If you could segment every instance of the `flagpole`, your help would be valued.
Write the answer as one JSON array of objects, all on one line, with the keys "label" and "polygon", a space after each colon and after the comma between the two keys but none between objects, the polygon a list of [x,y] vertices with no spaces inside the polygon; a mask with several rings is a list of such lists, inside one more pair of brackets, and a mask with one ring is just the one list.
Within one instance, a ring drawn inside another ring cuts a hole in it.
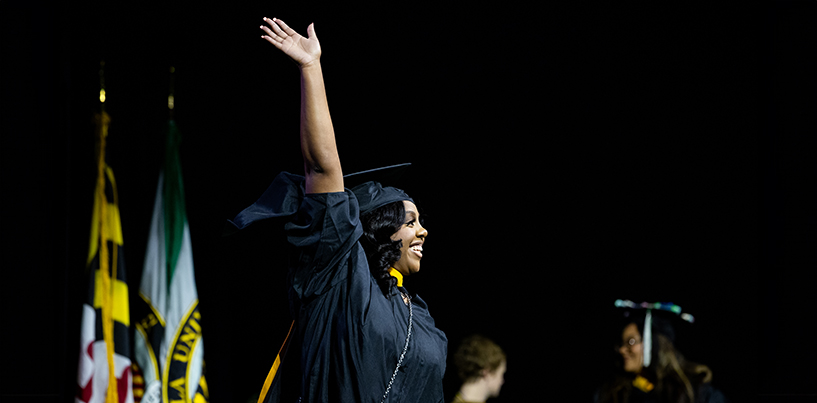
[{"label": "flagpole", "polygon": [[105,61],[101,59],[99,73],[100,85],[99,99],[100,103],[100,113],[105,113],[105,106],[106,96],[104,76]]},{"label": "flagpole", "polygon": [[170,86],[168,100],[169,118],[171,121],[174,119],[175,97],[175,67],[171,66],[169,70],[169,76]]},{"label": "flagpole", "polygon": [[[106,147],[110,118],[105,109],[106,96],[105,85],[105,61],[101,60],[99,72],[99,109],[94,113],[97,172],[88,259],[89,289],[83,309],[77,402],[133,403],[133,398],[131,386],[130,363],[127,350],[129,343],[128,329],[130,325],[128,295],[125,268],[119,252],[123,242],[119,215],[117,190],[113,172],[106,162]],[[117,339],[125,343],[116,344]]]},{"label": "flagpole", "polygon": [[109,254],[107,242],[109,238],[108,229],[108,202],[105,189],[106,161],[106,141],[110,119],[105,110],[106,93],[105,86],[105,63],[102,59],[99,72],[100,84],[99,98],[100,104],[100,113],[97,118],[98,162],[98,172],[96,194],[97,204],[99,211],[99,220],[97,224],[99,229],[99,267],[101,295],[101,307],[103,338],[106,344],[106,349],[108,372],[107,402],[118,402],[118,397],[114,356],[113,318],[112,314],[113,292],[113,285],[111,278],[116,278],[115,273],[111,276],[111,268],[109,262]]},{"label": "flagpole", "polygon": [[196,287],[190,234],[185,212],[184,193],[179,154],[180,135],[175,124],[175,67],[171,65],[169,69],[169,90],[167,102],[169,120],[164,140],[164,159],[157,184],[156,195],[140,285],[140,302],[145,313],[136,321],[137,330],[135,348],[135,356],[139,366],[146,369],[144,396],[152,396],[164,402],[181,401],[209,402],[209,395],[204,370],[204,352],[197,292]]},{"label": "flagpole", "polygon": [[106,139],[108,132],[109,117],[105,110],[106,93],[104,72],[105,66],[105,61],[101,59],[99,71],[99,114],[95,115],[97,148],[96,152],[98,173],[97,180],[97,189],[104,189],[104,173],[105,157]]}]

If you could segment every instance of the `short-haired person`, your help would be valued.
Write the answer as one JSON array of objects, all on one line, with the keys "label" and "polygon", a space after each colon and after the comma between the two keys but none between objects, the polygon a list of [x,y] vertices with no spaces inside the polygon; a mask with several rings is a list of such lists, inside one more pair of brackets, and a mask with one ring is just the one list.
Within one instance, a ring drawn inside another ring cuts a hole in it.
[{"label": "short-haired person", "polygon": [[498,345],[491,340],[481,335],[472,335],[464,339],[459,345],[453,357],[455,367],[462,384],[453,402],[485,402],[488,398],[498,397],[504,381],[504,377],[507,367],[507,362],[505,353]]}]

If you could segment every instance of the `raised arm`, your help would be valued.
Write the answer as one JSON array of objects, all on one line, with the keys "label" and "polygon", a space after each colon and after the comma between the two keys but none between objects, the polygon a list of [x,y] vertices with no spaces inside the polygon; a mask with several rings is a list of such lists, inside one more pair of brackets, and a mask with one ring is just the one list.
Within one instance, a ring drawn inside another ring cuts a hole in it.
[{"label": "raised arm", "polygon": [[339,192],[344,190],[343,177],[340,161],[336,145],[333,127],[328,107],[320,61],[321,51],[320,45],[314,29],[314,24],[310,24],[307,30],[308,37],[304,38],[280,20],[264,18],[265,24],[260,28],[266,33],[262,37],[289,56],[298,64],[301,74],[301,105],[300,140],[306,180],[305,189],[307,193]]}]

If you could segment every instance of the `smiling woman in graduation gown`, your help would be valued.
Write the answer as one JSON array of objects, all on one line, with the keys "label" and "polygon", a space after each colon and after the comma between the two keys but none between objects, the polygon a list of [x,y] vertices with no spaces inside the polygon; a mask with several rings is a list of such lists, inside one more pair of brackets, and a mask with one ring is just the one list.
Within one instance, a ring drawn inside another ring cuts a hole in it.
[{"label": "smiling woman in graduation gown", "polygon": [[[260,219],[275,218],[281,223],[291,250],[288,278],[290,289],[290,308],[296,323],[295,339],[299,348],[300,381],[299,394],[303,402],[443,402],[442,380],[445,369],[447,340],[443,332],[436,327],[425,302],[418,296],[412,296],[402,285],[403,278],[418,271],[427,232],[420,223],[418,211],[412,200],[401,190],[365,180],[368,174],[379,174],[381,170],[343,177],[326,100],[320,63],[320,47],[312,24],[307,30],[308,37],[300,36],[280,20],[265,18],[264,38],[297,62],[301,72],[301,149],[304,159],[305,176],[280,173],[257,202],[240,213],[231,223],[239,230]],[[374,276],[360,240],[364,233],[361,215],[396,203],[403,205],[405,221],[391,239],[401,241],[400,258],[393,263],[387,283]]]}]

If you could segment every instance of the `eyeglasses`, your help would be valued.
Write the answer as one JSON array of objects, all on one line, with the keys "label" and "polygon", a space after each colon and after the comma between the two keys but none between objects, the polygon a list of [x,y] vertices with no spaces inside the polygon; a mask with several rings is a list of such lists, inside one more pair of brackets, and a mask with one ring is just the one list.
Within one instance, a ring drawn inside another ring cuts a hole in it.
[{"label": "eyeglasses", "polygon": [[615,346],[615,350],[619,350],[621,348],[631,348],[638,344],[642,344],[642,341],[635,338],[631,338],[626,341],[622,343],[619,345]]}]

